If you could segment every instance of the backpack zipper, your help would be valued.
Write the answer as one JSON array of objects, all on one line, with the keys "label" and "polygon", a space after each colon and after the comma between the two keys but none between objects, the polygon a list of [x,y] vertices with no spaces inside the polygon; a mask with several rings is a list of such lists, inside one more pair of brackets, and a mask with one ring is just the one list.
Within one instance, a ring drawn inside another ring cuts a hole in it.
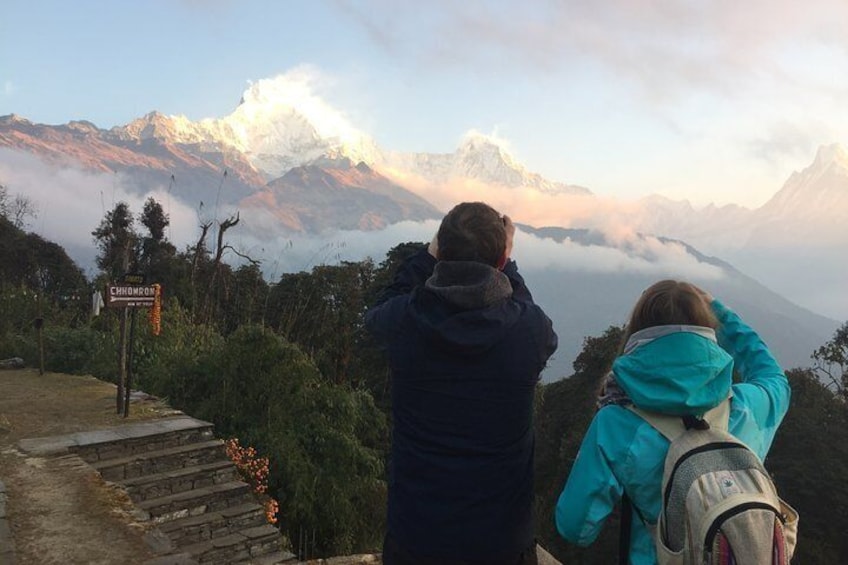
[{"label": "backpack zipper", "polygon": [[785,524],[785,516],[771,504],[764,502],[746,502],[738,505],[718,515],[713,521],[708,529],[704,539],[704,551],[707,552],[712,546],[715,537],[723,524],[732,517],[743,512],[754,509],[762,509],[772,511],[781,522]]}]

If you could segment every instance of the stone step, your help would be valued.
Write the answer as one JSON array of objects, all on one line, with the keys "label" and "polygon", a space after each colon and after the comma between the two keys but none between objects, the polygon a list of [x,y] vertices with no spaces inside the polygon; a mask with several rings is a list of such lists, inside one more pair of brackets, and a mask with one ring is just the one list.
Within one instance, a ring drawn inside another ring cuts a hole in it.
[{"label": "stone step", "polygon": [[227,459],[210,463],[125,479],[121,482],[135,502],[164,496],[198,488],[229,482],[239,478],[237,469],[233,463]]},{"label": "stone step", "polygon": [[177,546],[183,546],[201,542],[216,537],[222,537],[236,532],[242,529],[267,524],[264,509],[261,505],[254,502],[248,502],[221,510],[169,521],[159,525],[159,529]]},{"label": "stone step", "polygon": [[141,565],[198,565],[197,561],[190,555],[186,553],[179,553],[175,554],[169,554],[144,561]]},{"label": "stone step", "polygon": [[80,457],[89,464],[106,460],[127,457],[137,454],[166,449],[214,439],[213,427],[211,423],[187,417],[180,417],[158,420],[91,432],[81,432],[77,434],[75,450]]},{"label": "stone step", "polygon": [[297,558],[295,554],[284,550],[280,550],[269,554],[253,558],[248,562],[254,565],[280,565],[288,563],[293,564],[297,562]]},{"label": "stone step", "polygon": [[100,473],[105,480],[120,482],[140,476],[161,473],[182,468],[195,466],[225,459],[226,455],[223,441],[216,439],[152,452],[135,454],[131,456],[95,462],[91,465]]},{"label": "stone step", "polygon": [[278,529],[269,524],[245,529],[232,534],[183,547],[182,551],[191,554],[198,562],[213,564],[251,563],[263,557],[279,552],[282,538]]},{"label": "stone step", "polygon": [[227,509],[254,500],[248,484],[240,481],[231,482],[195,489],[157,498],[145,500],[135,504],[138,508],[148,513],[153,522],[158,524],[187,517]]},{"label": "stone step", "polygon": [[263,525],[244,529],[238,532],[246,537],[250,558],[242,561],[251,563],[264,556],[278,552],[282,549],[282,536],[279,530],[274,526],[267,523]]},{"label": "stone step", "polygon": [[[162,436],[172,439],[176,438],[180,444],[187,444],[199,438],[211,438],[213,424],[186,416],[174,417],[124,425],[116,427],[91,431],[85,431],[56,436],[23,439],[18,442],[19,449],[32,456],[44,457],[74,453],[88,463],[112,457],[128,456],[130,451],[140,452],[156,449],[155,445],[150,446],[146,445],[157,440]],[[128,442],[131,447],[117,446]]]}]

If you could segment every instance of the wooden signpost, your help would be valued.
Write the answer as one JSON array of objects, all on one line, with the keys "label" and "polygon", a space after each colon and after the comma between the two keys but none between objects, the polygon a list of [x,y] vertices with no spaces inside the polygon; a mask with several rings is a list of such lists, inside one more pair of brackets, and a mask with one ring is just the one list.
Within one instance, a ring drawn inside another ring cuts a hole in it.
[{"label": "wooden signpost", "polygon": [[[122,284],[108,284],[106,288],[106,306],[110,308],[124,309],[121,327],[121,345],[119,351],[119,374],[117,390],[117,412],[126,418],[129,414],[130,395],[132,382],[132,363],[134,343],[136,312],[137,308],[153,308],[162,290],[159,285],[145,285],[144,275],[134,274],[127,274]],[[127,348],[126,329],[126,308],[130,313],[129,345]]]}]

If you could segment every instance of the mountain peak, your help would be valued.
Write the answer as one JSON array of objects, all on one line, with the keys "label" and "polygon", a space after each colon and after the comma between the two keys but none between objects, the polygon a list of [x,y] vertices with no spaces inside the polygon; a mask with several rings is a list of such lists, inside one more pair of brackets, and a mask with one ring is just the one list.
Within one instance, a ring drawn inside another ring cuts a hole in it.
[{"label": "mountain peak", "polygon": [[169,116],[157,111],[152,111],[142,117],[134,120],[124,126],[112,128],[111,133],[122,139],[132,139],[138,141],[153,139],[181,143],[198,143],[207,139],[199,127],[184,116]]},{"label": "mountain peak", "polygon": [[484,134],[476,130],[470,130],[464,135],[459,147],[457,153],[461,155],[474,154],[486,154],[498,157],[512,167],[516,167],[520,166],[515,161],[509,151],[507,142],[494,136]]},{"label": "mountain peak", "polygon": [[244,91],[239,105],[230,118],[239,117],[252,120],[261,119],[285,119],[294,114],[301,116],[314,128],[316,134],[323,138],[337,139],[342,142],[355,141],[363,135],[356,130],[344,116],[313,93],[316,78],[304,70],[296,69],[279,76],[254,82]]},{"label": "mountain peak", "polygon": [[848,149],[837,143],[820,146],[817,152],[813,167],[823,167],[835,163],[845,168],[848,168]]},{"label": "mountain peak", "polygon": [[807,226],[816,225],[821,226],[822,230],[836,233],[836,239],[844,239],[845,218],[848,213],[848,150],[836,143],[822,146],[818,149],[814,162],[802,171],[793,173],[781,189],[765,204],[757,212],[760,216],[776,222],[785,222],[789,219]]},{"label": "mountain peak", "polygon": [[506,143],[493,136],[486,135],[472,129],[464,137],[454,156],[454,164],[455,172],[469,178],[474,178],[511,186],[520,185],[527,174],[526,169],[512,157],[505,147]]},{"label": "mountain peak", "polygon": [[[372,164],[380,160],[380,151],[372,139],[354,127],[346,117],[314,93],[321,76],[309,67],[300,67],[279,76],[254,82],[244,91],[239,105],[234,112],[218,123],[225,124],[228,134],[226,142],[247,152],[255,166],[272,177],[280,175],[293,166],[304,164],[323,156],[345,156],[356,162],[362,161]],[[216,124],[208,123],[207,127],[214,128]]]},{"label": "mountain peak", "polygon": [[28,120],[16,114],[12,113],[7,115],[0,116],[0,125],[6,125],[21,124],[30,125],[33,123]]}]

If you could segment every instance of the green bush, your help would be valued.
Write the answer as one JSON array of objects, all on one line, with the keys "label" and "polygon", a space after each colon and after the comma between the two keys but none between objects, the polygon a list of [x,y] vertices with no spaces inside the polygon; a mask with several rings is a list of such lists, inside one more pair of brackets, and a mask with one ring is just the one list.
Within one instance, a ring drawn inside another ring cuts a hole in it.
[{"label": "green bush", "polygon": [[37,366],[39,361],[38,354],[37,334],[33,331],[27,333],[11,331],[0,334],[0,359],[4,359],[14,357],[21,357],[28,366]]},{"label": "green bush", "polygon": [[[242,326],[215,347],[208,347],[194,357],[173,358],[170,383],[160,380],[164,390],[172,391],[172,404],[199,418],[214,421],[218,434],[239,438],[243,443],[254,446],[270,458],[269,494],[280,501],[281,526],[293,540],[303,531],[315,535],[309,550],[323,556],[378,549],[384,533],[385,491],[382,452],[373,446],[384,444],[387,433],[386,418],[376,406],[370,394],[327,382],[310,358],[298,348],[270,330],[257,326]],[[163,344],[149,358],[164,362],[167,346]]]},{"label": "green bush", "polygon": [[136,339],[133,364],[136,379],[134,387],[154,395],[166,398],[174,405],[185,409],[197,399],[207,395],[204,389],[207,372],[216,372],[215,357],[224,347],[224,340],[212,326],[193,323],[189,312],[174,299],[163,305],[161,320],[161,333],[157,336],[152,335],[146,309],[140,312],[136,324]]},{"label": "green bush", "polygon": [[54,372],[60,372],[72,374],[84,374],[90,372],[91,361],[99,355],[103,342],[101,334],[87,327],[78,328],[60,327],[48,327],[44,331],[45,364],[47,369]]}]

